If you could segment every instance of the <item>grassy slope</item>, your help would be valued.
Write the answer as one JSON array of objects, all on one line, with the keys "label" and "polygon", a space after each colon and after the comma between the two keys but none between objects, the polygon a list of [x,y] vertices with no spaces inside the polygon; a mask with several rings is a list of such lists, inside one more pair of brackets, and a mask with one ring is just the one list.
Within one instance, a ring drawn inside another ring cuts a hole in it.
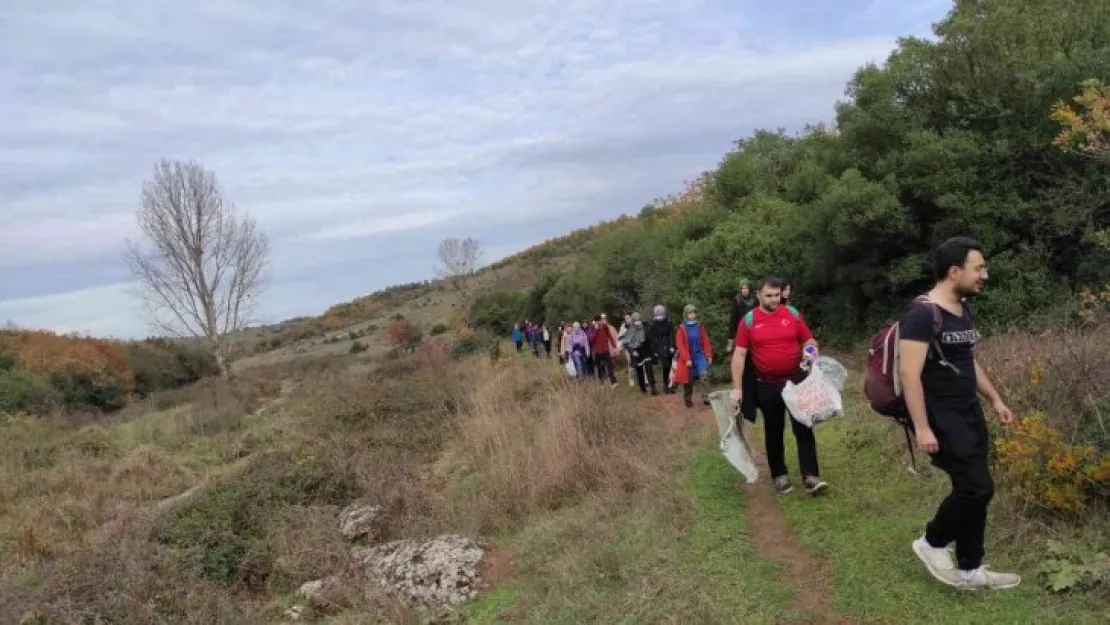
[{"label": "grassy slope", "polygon": [[[702,428],[676,450],[679,455],[658,490],[627,501],[593,501],[534,519],[521,531],[502,540],[505,546],[518,554],[514,575],[499,589],[471,604],[468,614],[475,623],[674,622],[753,623],[794,622],[787,603],[794,589],[779,587],[771,581],[776,565],[761,558],[745,532],[744,501],[736,472],[718,455],[709,428]],[[935,471],[926,480],[907,473],[908,458],[900,432],[868,411],[853,388],[848,393],[847,417],[820,426],[819,441],[823,472],[834,488],[828,497],[813,499],[797,491],[783,500],[785,517],[808,549],[832,563],[834,596],[830,604],[845,618],[864,623],[1107,623],[1110,602],[1097,603],[1094,596],[1066,600],[1040,589],[1027,565],[1019,568],[1017,555],[996,550],[988,533],[988,564],[1025,573],[1025,584],[1014,591],[962,593],[933,582],[908,547],[948,488],[944,474]],[[789,463],[795,466],[793,440],[787,435]],[[795,587],[805,590],[806,580],[796,580]]]}]

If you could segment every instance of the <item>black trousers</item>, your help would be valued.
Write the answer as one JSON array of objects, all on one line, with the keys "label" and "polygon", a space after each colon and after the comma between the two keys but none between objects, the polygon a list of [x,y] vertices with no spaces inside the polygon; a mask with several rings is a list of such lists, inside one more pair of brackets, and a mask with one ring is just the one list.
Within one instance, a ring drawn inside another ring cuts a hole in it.
[{"label": "black trousers", "polygon": [[611,384],[617,383],[614,371],[614,367],[611,354],[607,352],[594,353],[594,363],[597,379],[602,380],[607,376]]},{"label": "black trousers", "polygon": [[669,388],[671,383],[671,374],[672,356],[669,352],[655,353],[656,361],[660,364],[662,377],[663,387],[665,388]]},{"label": "black trousers", "polygon": [[994,495],[994,483],[989,471],[987,455],[975,458],[970,458],[958,464],[946,464],[939,467],[949,475],[953,490],[941,503],[934,517],[926,526],[925,538],[930,545],[939,548],[955,541],[957,566],[963,570],[974,570],[981,566],[985,551],[984,546],[988,507]]},{"label": "black trousers", "polygon": [[757,384],[758,404],[764,419],[765,448],[772,478],[787,475],[788,471],[786,467],[784,438],[786,421],[790,422],[792,431],[797,444],[798,460],[803,477],[819,476],[819,469],[814,431],[799,423],[787,414],[787,409],[781,395],[786,382],[770,383],[759,380]]}]

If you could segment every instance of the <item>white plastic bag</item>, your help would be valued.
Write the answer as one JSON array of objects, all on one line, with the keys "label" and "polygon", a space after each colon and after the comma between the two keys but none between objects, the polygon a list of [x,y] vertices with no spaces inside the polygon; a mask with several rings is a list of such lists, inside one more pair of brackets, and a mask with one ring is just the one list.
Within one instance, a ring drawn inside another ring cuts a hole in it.
[{"label": "white plastic bag", "polygon": [[564,368],[567,375],[571,377],[577,377],[577,369],[574,362],[573,358],[568,356],[564,365]]},{"label": "white plastic bag", "polygon": [[826,356],[820,356],[817,360],[817,366],[821,371],[827,382],[831,383],[837,390],[842,392],[844,390],[848,373],[845,367],[836,360]]},{"label": "white plastic bag", "polygon": [[821,367],[815,366],[804,381],[796,385],[788,381],[782,392],[784,402],[794,420],[812,429],[816,424],[842,414],[843,410],[843,401],[840,391],[825,376]]},{"label": "white plastic bag", "polygon": [[743,475],[748,483],[753,483],[757,480],[759,472],[755,460],[755,454],[744,433],[743,426],[743,420],[731,406],[729,390],[712,392],[708,394],[711,406],[717,421],[719,432],[719,449],[729,463]]}]

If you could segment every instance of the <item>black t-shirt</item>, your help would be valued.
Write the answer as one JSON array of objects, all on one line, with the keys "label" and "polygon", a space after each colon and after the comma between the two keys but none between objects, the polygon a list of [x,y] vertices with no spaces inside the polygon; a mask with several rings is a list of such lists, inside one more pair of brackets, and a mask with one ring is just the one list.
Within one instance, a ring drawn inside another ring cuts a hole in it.
[{"label": "black t-shirt", "polygon": [[974,348],[980,337],[969,309],[965,304],[959,317],[940,307],[942,323],[939,334],[933,334],[933,313],[931,304],[914,303],[899,322],[900,339],[929,343],[930,347],[922,373],[922,380],[926,409],[930,425],[938,439],[942,454],[962,457],[985,452],[987,443],[983,413],[978,400],[974,353]]}]

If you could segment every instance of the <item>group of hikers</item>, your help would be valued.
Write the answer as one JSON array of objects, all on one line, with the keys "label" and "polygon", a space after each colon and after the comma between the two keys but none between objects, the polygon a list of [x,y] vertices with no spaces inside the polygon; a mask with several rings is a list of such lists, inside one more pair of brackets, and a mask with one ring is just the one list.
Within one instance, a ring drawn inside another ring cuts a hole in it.
[{"label": "group of hikers", "polygon": [[[989,433],[978,395],[988,399],[999,422],[1006,426],[1015,418],[975,358],[973,349],[980,337],[965,299],[981,293],[989,277],[981,243],[966,237],[955,237],[941,244],[932,254],[936,283],[930,292],[913,300],[895,327],[897,355],[893,360],[901,411],[896,417],[916,443],[950,479],[952,488],[911,548],[936,580],[961,589],[1012,588],[1021,583],[1018,574],[994,572],[983,565],[987,510],[995,490],[988,465]],[[801,313],[790,304],[790,284],[771,275],[761,280],[753,291],[751,283],[742,279],[730,306],[731,406],[752,423],[762,413],[767,460],[774,490],[783,495],[792,491],[784,450],[784,432],[789,419],[796,446],[803,488],[812,495],[824,492],[829,486],[820,476],[815,430],[789,417],[782,393],[787,382],[802,383],[817,358],[817,341]],[[671,394],[681,384],[686,408],[693,407],[693,384],[705,378],[714,357],[710,338],[694,304],[687,304],[677,329],[669,320],[664,305],[654,305],[650,322],[644,322],[638,313],[627,313],[617,330],[602,313],[587,321],[560,324],[554,333],[560,362],[578,379],[594,377],[617,388],[613,358],[623,356],[629,364],[629,384],[644,393],[658,394],[654,368],[660,364],[664,392]],[[519,352],[526,337],[538,357],[540,344],[550,357],[553,338],[544,325],[528,323],[514,327],[513,336]]]},{"label": "group of hikers", "polygon": [[[617,388],[616,361],[623,358],[627,364],[628,384],[645,394],[658,395],[660,391],[655,369],[658,364],[664,394],[674,394],[681,385],[685,406],[693,407],[693,385],[705,379],[714,356],[708,333],[698,318],[697,308],[691,304],[684,307],[682,321],[677,327],[669,320],[665,306],[657,304],[652,311],[652,319],[646,324],[638,312],[625,313],[618,329],[611,324],[606,313],[598,314],[591,320],[559,324],[555,331],[559,361],[577,380],[593,378]],[[539,346],[543,345],[546,356],[552,355],[551,337],[543,323],[535,324],[526,321],[513,327],[512,338],[520,352],[526,339],[531,343],[534,355],[539,356]]]}]

